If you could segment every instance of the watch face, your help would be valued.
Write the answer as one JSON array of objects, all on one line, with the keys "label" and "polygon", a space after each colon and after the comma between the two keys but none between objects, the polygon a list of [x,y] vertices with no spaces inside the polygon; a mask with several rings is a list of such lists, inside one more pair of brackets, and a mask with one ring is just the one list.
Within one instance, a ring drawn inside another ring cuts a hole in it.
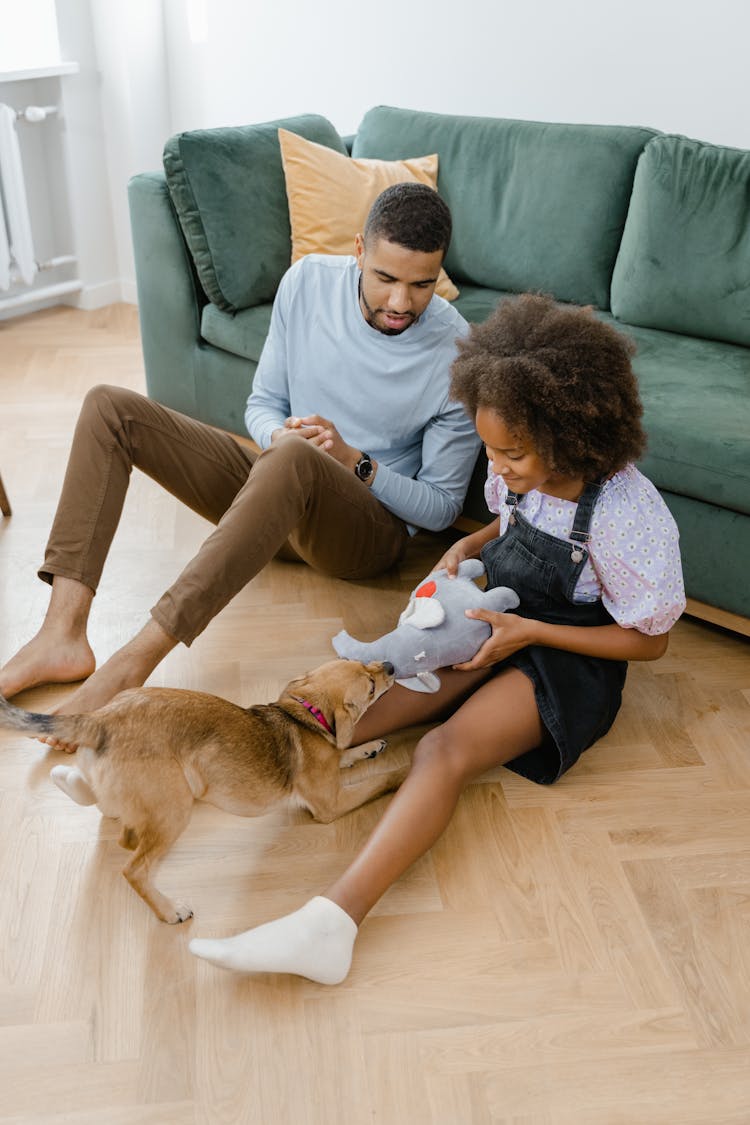
[{"label": "watch face", "polygon": [[372,462],[367,454],[363,454],[358,463],[355,469],[356,474],[360,480],[365,481],[370,477],[373,471],[373,467]]}]

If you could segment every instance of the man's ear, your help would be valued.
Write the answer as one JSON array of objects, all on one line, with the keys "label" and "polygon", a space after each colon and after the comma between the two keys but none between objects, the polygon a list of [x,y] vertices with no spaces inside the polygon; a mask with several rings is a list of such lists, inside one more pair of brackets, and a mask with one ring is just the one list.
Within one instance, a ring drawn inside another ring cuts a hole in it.
[{"label": "man's ear", "polygon": [[364,238],[362,234],[358,232],[355,236],[354,242],[355,248],[355,256],[357,260],[357,265],[360,270],[363,268],[363,264],[365,248]]}]

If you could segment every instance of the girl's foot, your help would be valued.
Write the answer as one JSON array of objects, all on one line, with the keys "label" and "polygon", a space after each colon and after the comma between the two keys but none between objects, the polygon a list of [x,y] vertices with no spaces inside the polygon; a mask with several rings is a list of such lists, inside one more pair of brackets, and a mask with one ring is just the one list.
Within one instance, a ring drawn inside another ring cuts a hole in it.
[{"label": "girl's foot", "polygon": [[329,899],[317,896],[294,913],[227,939],[193,939],[188,946],[192,953],[222,968],[242,972],[271,972],[296,974],[322,984],[334,985],[343,982],[349,971],[357,928],[352,918],[340,907]]},{"label": "girl's foot", "polygon": [[78,804],[86,806],[95,804],[97,799],[93,791],[86,780],[77,768],[63,765],[57,765],[50,771],[50,777],[59,788]]}]

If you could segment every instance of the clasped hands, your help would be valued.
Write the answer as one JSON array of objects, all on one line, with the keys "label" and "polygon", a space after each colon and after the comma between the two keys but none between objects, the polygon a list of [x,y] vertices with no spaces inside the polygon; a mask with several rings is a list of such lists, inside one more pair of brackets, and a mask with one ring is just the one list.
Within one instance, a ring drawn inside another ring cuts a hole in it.
[{"label": "clasped hands", "polygon": [[282,428],[275,431],[272,438],[274,442],[293,435],[307,440],[323,452],[327,453],[344,466],[353,469],[359,460],[361,451],[352,447],[345,442],[332,422],[314,414],[302,418],[293,416],[286,419]]}]

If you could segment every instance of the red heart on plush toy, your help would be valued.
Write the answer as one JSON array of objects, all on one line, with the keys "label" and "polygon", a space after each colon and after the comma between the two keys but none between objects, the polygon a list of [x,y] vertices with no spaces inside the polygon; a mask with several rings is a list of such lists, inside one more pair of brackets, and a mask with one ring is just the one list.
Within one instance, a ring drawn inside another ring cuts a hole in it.
[{"label": "red heart on plush toy", "polygon": [[428,581],[417,589],[415,595],[417,597],[431,597],[435,594],[437,587],[435,581]]}]

